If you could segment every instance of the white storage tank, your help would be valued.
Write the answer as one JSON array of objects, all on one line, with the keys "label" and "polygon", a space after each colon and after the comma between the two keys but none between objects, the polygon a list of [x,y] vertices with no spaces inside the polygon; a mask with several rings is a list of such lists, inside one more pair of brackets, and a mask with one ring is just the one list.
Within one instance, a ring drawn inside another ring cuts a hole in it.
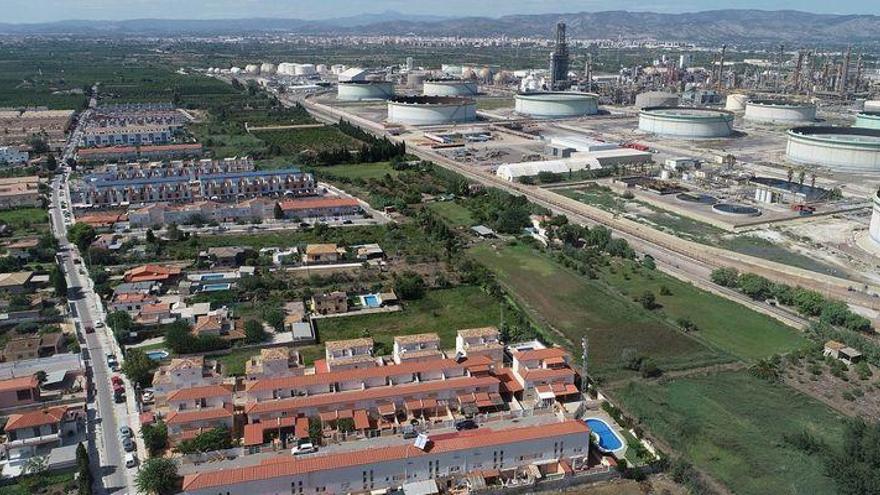
[{"label": "white storage tank", "polygon": [[679,102],[679,97],[672,93],[660,91],[651,91],[641,93],[636,96],[635,104],[636,108],[640,109],[649,107],[666,106],[678,106]]},{"label": "white storage tank", "polygon": [[263,75],[271,75],[276,73],[276,68],[275,64],[269,63],[263,63],[260,67],[260,73]]},{"label": "white storage tank", "polygon": [[455,123],[472,122],[476,120],[476,101],[472,98],[440,96],[394,96],[388,102],[388,122],[415,125],[438,125]]},{"label": "white storage tank", "polygon": [[838,172],[866,173],[875,174],[880,173],[880,129],[872,129],[853,127],[810,126],[792,128],[788,132],[788,139],[786,151],[787,158],[793,162],[820,166]]},{"label": "white storage tank", "polygon": [[744,119],[753,122],[768,123],[791,124],[796,123],[813,122],[816,118],[816,105],[809,103],[803,103],[785,100],[752,100],[747,102],[745,108]]},{"label": "white storage tank", "polygon": [[598,96],[590,93],[566,92],[531,92],[515,94],[515,112],[537,118],[567,118],[598,114]]},{"label": "white storage tank", "polygon": [[864,128],[871,129],[880,129],[880,112],[862,112],[857,115],[854,127]]},{"label": "white storage tank", "polygon": [[340,82],[337,87],[337,100],[344,101],[379,100],[383,100],[388,99],[394,95],[394,88],[392,82],[382,81],[350,81],[346,82]]},{"label": "white storage tank", "polygon": [[686,139],[716,138],[730,136],[733,131],[732,125],[734,118],[733,113],[724,110],[696,107],[650,107],[641,110],[639,114],[639,129],[643,131],[661,135]]},{"label": "white storage tank", "polygon": [[736,112],[740,112],[745,110],[748,99],[748,95],[736,93],[738,94],[731,94],[727,96],[725,104],[725,109],[729,111]]},{"label": "white storage tank", "polygon": [[300,76],[308,76],[313,75],[317,73],[315,66],[312,64],[295,64],[295,75]]},{"label": "white storage tank", "polygon": [[249,74],[259,74],[260,70],[260,66],[256,64],[249,64],[245,66],[245,72]]},{"label": "white storage tank", "polygon": [[863,110],[866,112],[880,112],[880,100],[868,100],[864,102]]},{"label": "white storage tank", "polygon": [[478,84],[474,81],[451,78],[442,78],[440,79],[425,79],[423,82],[423,95],[428,96],[463,96],[470,97],[478,94]]}]

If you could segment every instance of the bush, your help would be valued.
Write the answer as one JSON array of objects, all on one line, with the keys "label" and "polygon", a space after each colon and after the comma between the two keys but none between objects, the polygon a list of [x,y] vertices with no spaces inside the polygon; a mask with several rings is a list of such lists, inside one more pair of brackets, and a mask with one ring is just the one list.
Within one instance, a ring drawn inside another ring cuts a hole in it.
[{"label": "bush", "polygon": [[713,283],[726,287],[733,288],[737,286],[739,276],[739,272],[735,269],[731,268],[719,268],[714,270],[713,270],[710,277]]},{"label": "bush", "polygon": [[638,300],[642,307],[648,310],[652,310],[657,307],[656,296],[650,291],[645,291],[639,298]]},{"label": "bush", "polygon": [[419,274],[411,271],[407,271],[399,275],[395,278],[394,287],[396,293],[399,298],[403,300],[413,300],[423,298],[425,290],[425,282]]},{"label": "bush", "polygon": [[223,450],[231,448],[232,444],[230,431],[225,427],[219,427],[201,433],[194,438],[180,442],[175,450],[182,454],[201,453],[218,450]]}]

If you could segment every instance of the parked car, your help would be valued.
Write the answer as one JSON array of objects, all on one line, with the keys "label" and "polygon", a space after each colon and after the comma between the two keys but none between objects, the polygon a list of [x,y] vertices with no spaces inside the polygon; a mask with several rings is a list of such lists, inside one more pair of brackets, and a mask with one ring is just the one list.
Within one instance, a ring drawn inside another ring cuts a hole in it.
[{"label": "parked car", "polygon": [[119,388],[119,389],[114,390],[114,401],[117,403],[121,403],[125,402],[126,399],[125,392],[123,388]]},{"label": "parked car", "polygon": [[417,430],[413,427],[412,426],[408,426],[403,429],[403,438],[406,439],[412,439],[417,438],[419,434]]},{"label": "parked car", "polygon": [[317,447],[310,442],[303,442],[291,448],[291,453],[294,455],[299,455],[317,452]]},{"label": "parked car", "polygon": [[104,328],[105,326],[106,325],[102,322],[97,322],[95,326],[97,328]]},{"label": "parked car", "polygon": [[86,326],[85,329],[85,333],[89,334],[95,332],[95,328],[91,326]]},{"label": "parked car", "polygon": [[120,425],[119,431],[122,438],[126,438],[131,439],[133,436],[133,432],[129,426],[125,425],[121,426]]},{"label": "parked car", "polygon": [[146,404],[150,404],[154,402],[154,393],[151,391],[144,391],[142,395],[142,403]]},{"label": "parked car", "polygon": [[126,453],[124,459],[126,468],[131,468],[136,466],[137,464],[137,460],[136,456],[132,453]]},{"label": "parked car", "polygon": [[454,425],[457,431],[477,429],[478,425],[474,420],[470,419],[458,420]]},{"label": "parked car", "polygon": [[111,378],[111,383],[115,386],[122,386],[124,385],[123,381],[119,375],[113,375]]},{"label": "parked car", "polygon": [[130,452],[134,451],[136,447],[133,440],[128,437],[126,437],[122,439],[122,445],[124,449],[126,452]]}]

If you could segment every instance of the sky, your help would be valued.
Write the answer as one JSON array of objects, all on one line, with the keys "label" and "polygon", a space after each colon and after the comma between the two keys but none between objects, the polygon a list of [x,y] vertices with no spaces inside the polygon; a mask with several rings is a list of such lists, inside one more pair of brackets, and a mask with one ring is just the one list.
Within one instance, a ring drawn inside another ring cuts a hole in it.
[{"label": "sky", "polygon": [[768,10],[791,9],[822,13],[855,14],[880,14],[880,1],[874,0],[733,0],[726,1],[710,0],[436,0],[100,0],[0,0],[0,22],[22,23],[55,21],[73,19],[100,20],[117,20],[146,18],[191,19],[245,18],[262,17],[313,19],[344,17],[366,13],[379,13],[390,10],[406,13],[455,16],[487,16],[494,17],[511,14],[559,13],[585,11],[626,10],[674,13],[727,8],[752,8]]}]

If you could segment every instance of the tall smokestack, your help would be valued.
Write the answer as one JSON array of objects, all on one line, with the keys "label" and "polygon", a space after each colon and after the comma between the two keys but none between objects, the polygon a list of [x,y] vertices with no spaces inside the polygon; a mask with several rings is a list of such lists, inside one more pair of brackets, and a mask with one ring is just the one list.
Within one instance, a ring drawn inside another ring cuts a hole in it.
[{"label": "tall smokestack", "polygon": [[556,32],[556,42],[554,50],[551,56],[551,65],[550,69],[551,83],[551,89],[555,90],[566,89],[568,86],[569,56],[566,38],[566,26],[564,22],[558,22]]}]

